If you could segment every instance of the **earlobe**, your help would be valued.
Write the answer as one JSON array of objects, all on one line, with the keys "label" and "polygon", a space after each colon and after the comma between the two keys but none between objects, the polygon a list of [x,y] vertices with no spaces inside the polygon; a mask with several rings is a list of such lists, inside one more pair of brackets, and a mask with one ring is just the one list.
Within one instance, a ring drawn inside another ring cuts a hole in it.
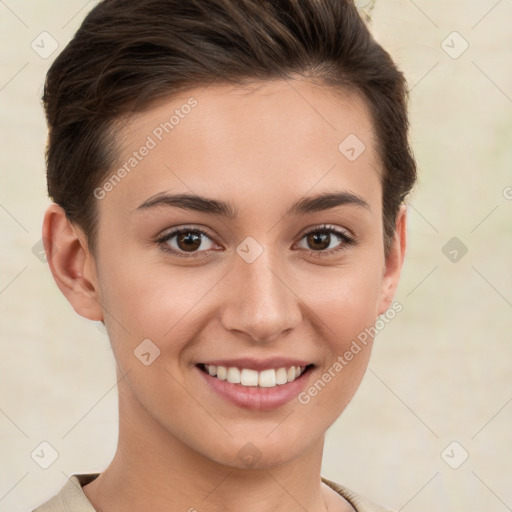
[{"label": "earlobe", "polygon": [[386,260],[385,265],[385,269],[382,280],[380,305],[379,306],[378,315],[382,314],[390,307],[397,288],[405,254],[407,241],[406,238],[406,222],[407,214],[406,205],[402,205],[397,215],[394,241]]},{"label": "earlobe", "polygon": [[63,209],[58,205],[54,203],[47,208],[43,223],[43,241],[47,260],[56,284],[78,314],[88,319],[98,321],[103,320],[102,310],[99,301],[94,260],[88,249],[86,239],[81,231],[69,222]]}]

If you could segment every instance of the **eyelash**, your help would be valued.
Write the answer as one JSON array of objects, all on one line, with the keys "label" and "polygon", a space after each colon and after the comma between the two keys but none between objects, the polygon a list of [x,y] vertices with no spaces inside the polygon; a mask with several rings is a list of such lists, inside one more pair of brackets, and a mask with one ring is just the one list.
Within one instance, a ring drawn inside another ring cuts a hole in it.
[{"label": "eyelash", "polygon": [[[342,243],[335,249],[317,251],[304,249],[310,255],[314,257],[322,257],[325,255],[331,255],[340,251],[345,250],[350,246],[356,245],[357,241],[345,232],[328,225],[323,225],[314,228],[304,233],[299,240],[301,240],[311,234],[318,233],[326,233],[333,234],[341,239]],[[193,227],[183,227],[170,232],[157,239],[156,242],[161,248],[165,252],[184,258],[198,258],[200,254],[208,251],[198,251],[188,254],[173,249],[168,246],[167,242],[176,236],[192,232],[202,235],[213,241],[211,236],[201,229]]]}]

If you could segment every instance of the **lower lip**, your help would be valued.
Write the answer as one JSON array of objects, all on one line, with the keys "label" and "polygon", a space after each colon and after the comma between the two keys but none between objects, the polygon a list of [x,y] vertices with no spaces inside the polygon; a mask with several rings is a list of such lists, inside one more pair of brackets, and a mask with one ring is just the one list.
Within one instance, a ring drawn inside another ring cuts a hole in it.
[{"label": "lower lip", "polygon": [[221,380],[206,373],[197,367],[195,368],[201,375],[210,387],[221,396],[239,407],[254,410],[272,410],[284,405],[298,396],[301,391],[305,386],[307,380],[313,368],[310,368],[293,381],[289,383],[268,388],[260,387],[249,387],[238,384],[232,384],[225,380]]}]

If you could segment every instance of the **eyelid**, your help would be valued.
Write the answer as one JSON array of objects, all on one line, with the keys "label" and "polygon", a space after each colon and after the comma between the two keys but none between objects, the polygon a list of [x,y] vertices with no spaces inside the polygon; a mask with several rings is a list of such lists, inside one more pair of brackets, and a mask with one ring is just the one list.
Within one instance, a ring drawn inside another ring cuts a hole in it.
[{"label": "eyelid", "polygon": [[166,229],[161,234],[157,235],[157,239],[167,238],[170,236],[178,234],[184,231],[192,231],[199,232],[205,235],[211,239],[215,237],[210,233],[207,228],[205,228],[199,225],[185,224],[186,225],[181,225]]},{"label": "eyelid", "polygon": [[332,232],[341,236],[344,236],[348,238],[355,238],[350,231],[345,228],[339,226],[327,224],[322,224],[320,225],[315,225],[310,228],[306,228],[306,230],[302,233],[301,238],[309,234],[321,231],[327,231]]}]

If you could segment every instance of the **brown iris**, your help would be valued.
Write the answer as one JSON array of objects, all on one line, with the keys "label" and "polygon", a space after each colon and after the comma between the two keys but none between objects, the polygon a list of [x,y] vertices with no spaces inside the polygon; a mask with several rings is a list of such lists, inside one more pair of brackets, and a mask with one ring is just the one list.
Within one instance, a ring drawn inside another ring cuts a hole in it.
[{"label": "brown iris", "polygon": [[325,249],[329,247],[330,239],[330,234],[326,233],[312,233],[307,236],[307,241],[309,246],[316,250],[321,250]]},{"label": "brown iris", "polygon": [[188,232],[182,233],[177,236],[177,244],[180,249],[184,251],[191,252],[199,248],[201,244],[201,234],[194,232]]}]

